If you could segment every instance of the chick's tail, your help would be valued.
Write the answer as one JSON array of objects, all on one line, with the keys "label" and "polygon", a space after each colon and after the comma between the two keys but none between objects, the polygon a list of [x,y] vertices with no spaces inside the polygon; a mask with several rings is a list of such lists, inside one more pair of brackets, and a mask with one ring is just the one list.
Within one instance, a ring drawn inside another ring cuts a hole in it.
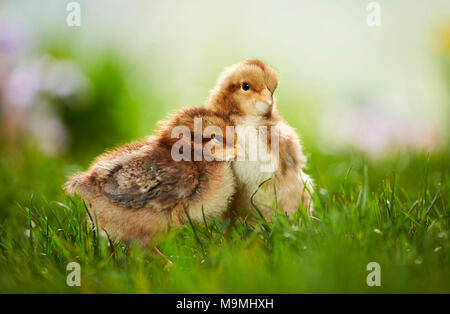
[{"label": "chick's tail", "polygon": [[74,175],[69,178],[69,179],[63,186],[64,191],[69,195],[72,196],[75,194],[79,194],[80,195],[84,198],[90,194],[88,190],[87,189],[87,181],[88,179],[86,173],[81,172]]}]

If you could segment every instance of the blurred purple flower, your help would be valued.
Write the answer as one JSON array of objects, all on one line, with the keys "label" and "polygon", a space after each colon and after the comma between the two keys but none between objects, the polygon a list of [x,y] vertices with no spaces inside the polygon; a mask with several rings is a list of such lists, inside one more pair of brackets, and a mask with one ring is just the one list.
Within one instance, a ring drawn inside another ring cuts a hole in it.
[{"label": "blurred purple flower", "polygon": [[9,12],[0,10],[0,129],[0,133],[7,139],[13,142],[21,139],[24,133],[34,138],[39,148],[48,155],[57,155],[63,153],[68,145],[69,135],[65,125],[56,113],[52,100],[56,97],[63,98],[82,92],[87,86],[87,79],[72,60],[66,59],[55,59],[49,56],[40,57],[25,63],[23,56],[29,57],[27,49],[30,42],[30,30],[23,21]]},{"label": "blurred purple flower", "polygon": [[38,66],[35,64],[31,66],[24,66],[18,67],[12,70],[8,77],[4,86],[4,92],[5,102],[11,105],[18,106],[23,108],[31,106],[35,102],[35,98],[39,90],[40,79]]},{"label": "blurred purple flower", "polygon": [[[321,136],[324,140],[325,150],[331,148],[336,149],[346,147],[353,147],[364,152],[371,157],[376,158],[382,158],[388,156],[390,153],[407,150],[413,150],[419,152],[429,152],[434,151],[440,148],[444,142],[444,135],[432,122],[421,117],[411,116],[405,112],[400,112],[395,110],[396,106],[384,106],[379,102],[370,102],[360,107],[354,108],[342,109],[336,112],[328,112],[322,116],[319,125],[319,131]],[[342,106],[333,106],[338,107],[342,108]]]},{"label": "blurred purple flower", "polygon": [[74,62],[68,59],[61,60],[45,56],[26,65],[17,66],[10,64],[6,67],[0,67],[0,100],[1,121],[0,125],[5,136],[13,141],[20,139],[22,134],[30,134],[35,140],[37,145],[45,154],[53,156],[59,155],[67,149],[69,140],[69,134],[65,125],[57,115],[53,104],[51,103],[55,97],[64,98],[84,91],[87,87],[87,79]]},{"label": "blurred purple flower", "polygon": [[0,11],[0,57],[4,58],[13,59],[19,55],[24,53],[30,39],[29,37],[30,33],[26,28],[24,24],[17,19],[12,16]]}]

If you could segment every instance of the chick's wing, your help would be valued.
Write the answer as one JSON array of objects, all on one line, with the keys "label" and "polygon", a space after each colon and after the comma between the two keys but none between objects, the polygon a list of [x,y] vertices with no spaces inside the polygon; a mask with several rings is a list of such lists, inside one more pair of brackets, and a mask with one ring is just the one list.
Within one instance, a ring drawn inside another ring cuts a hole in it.
[{"label": "chick's wing", "polygon": [[128,162],[110,173],[109,177],[104,182],[102,188],[102,193],[113,202],[117,203],[125,207],[136,209],[146,207],[162,210],[170,208],[190,196],[198,185],[198,177],[192,164],[169,162],[142,157]]}]

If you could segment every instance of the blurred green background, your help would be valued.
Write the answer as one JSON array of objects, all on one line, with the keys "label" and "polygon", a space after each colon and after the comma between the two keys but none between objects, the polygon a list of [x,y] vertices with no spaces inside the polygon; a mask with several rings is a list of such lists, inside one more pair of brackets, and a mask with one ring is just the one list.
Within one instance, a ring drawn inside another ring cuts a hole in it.
[{"label": "blurred green background", "polygon": [[[281,115],[299,132],[309,159],[308,170],[316,182],[318,195],[327,196],[332,203],[342,191],[346,191],[345,181],[356,190],[350,199],[354,202],[366,182],[374,202],[383,200],[386,186],[399,184],[399,210],[409,210],[419,194],[422,202],[439,206],[440,237],[448,238],[450,82],[450,1],[378,1],[381,7],[381,27],[369,27],[366,22],[368,1],[221,1],[77,1],[81,7],[81,27],[69,27],[66,23],[68,1],[10,1],[0,2],[0,217],[3,272],[10,271],[11,256],[6,246],[18,246],[28,227],[27,216],[19,209],[34,200],[40,205],[56,201],[69,203],[61,188],[67,176],[88,166],[89,162],[106,149],[151,134],[159,120],[175,109],[185,106],[201,106],[223,68],[245,58],[258,58],[272,65],[279,73],[281,81],[276,96]],[[20,290],[20,283],[11,284],[17,277],[0,282],[0,291]],[[448,241],[443,250],[443,274],[448,274]],[[222,291],[209,286],[199,290],[177,287],[179,291]],[[246,291],[261,291],[250,285]],[[368,176],[364,176],[364,165],[368,166]],[[437,201],[431,203],[438,188]]]}]

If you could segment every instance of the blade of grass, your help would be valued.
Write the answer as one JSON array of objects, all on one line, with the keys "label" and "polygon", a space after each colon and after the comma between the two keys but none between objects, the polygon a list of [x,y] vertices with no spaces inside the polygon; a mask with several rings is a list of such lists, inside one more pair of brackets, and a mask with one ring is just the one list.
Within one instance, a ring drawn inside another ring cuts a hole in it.
[{"label": "blade of grass", "polygon": [[184,211],[188,219],[188,221],[193,231],[194,236],[200,247],[202,252],[203,256],[206,257],[205,252],[203,245],[203,244],[198,236],[196,229],[185,206],[183,204]]}]

